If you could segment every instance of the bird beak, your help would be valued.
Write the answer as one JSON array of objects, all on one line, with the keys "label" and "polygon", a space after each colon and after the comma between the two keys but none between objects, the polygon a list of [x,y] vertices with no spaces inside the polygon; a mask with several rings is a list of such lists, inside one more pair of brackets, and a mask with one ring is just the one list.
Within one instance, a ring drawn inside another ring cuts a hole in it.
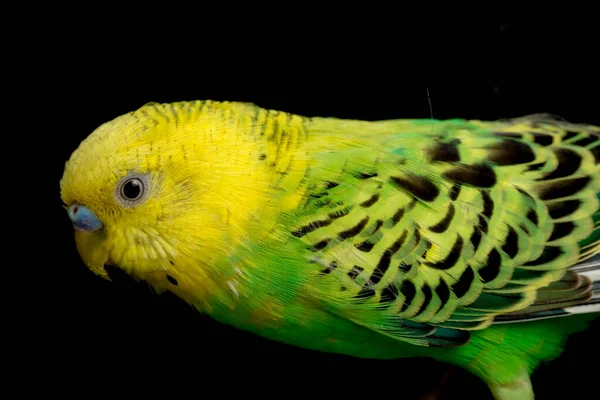
[{"label": "bird beak", "polygon": [[104,231],[102,230],[91,232],[79,230],[75,229],[75,241],[78,252],[82,260],[91,271],[103,278],[110,281],[110,279],[104,267],[109,258],[109,254],[105,244],[105,238]]},{"label": "bird beak", "polygon": [[109,258],[109,253],[106,244],[106,238],[102,223],[91,210],[84,206],[77,204],[73,204],[67,210],[74,227],[76,247],[82,260],[91,271],[109,281],[110,279],[104,267]]}]

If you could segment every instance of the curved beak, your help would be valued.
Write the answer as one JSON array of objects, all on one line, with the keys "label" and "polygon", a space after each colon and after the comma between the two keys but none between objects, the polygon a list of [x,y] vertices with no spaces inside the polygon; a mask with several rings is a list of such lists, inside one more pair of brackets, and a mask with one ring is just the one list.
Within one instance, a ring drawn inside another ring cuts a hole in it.
[{"label": "curved beak", "polygon": [[91,271],[109,281],[110,279],[104,267],[110,257],[106,245],[106,241],[105,232],[102,224],[92,211],[86,207],[78,204],[73,204],[68,209],[69,216],[73,223],[75,234],[75,241],[78,252],[82,260]]}]

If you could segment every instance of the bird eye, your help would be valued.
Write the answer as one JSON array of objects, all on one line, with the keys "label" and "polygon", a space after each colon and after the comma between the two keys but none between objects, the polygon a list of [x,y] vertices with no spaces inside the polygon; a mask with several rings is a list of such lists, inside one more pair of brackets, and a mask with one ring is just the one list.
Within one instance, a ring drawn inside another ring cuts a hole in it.
[{"label": "bird eye", "polygon": [[142,196],[144,189],[143,183],[138,178],[133,178],[128,180],[122,185],[121,192],[122,196],[128,200],[133,201],[137,200]]},{"label": "bird eye", "polygon": [[128,176],[121,180],[121,181],[117,186],[116,195],[119,200],[126,205],[133,205],[138,204],[145,199],[148,187],[147,186],[147,181],[146,176],[135,174],[135,176]]}]

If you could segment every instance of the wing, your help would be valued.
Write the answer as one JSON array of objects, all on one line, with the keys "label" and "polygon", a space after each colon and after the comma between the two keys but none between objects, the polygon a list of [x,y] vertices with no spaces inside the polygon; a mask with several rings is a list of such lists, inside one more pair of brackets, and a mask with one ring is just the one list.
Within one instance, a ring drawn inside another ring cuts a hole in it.
[{"label": "wing", "polygon": [[317,167],[313,167],[313,183],[292,234],[307,246],[316,276],[307,294],[332,312],[383,334],[419,345],[436,346],[456,346],[468,342],[471,330],[482,329],[497,321],[514,321],[547,315],[549,310],[559,310],[588,301],[592,296],[592,282],[574,266],[600,252],[600,129],[592,126],[574,125],[536,116],[502,122],[448,121],[435,124],[429,133],[404,133],[385,138],[381,152],[360,146],[337,153],[326,153]]}]

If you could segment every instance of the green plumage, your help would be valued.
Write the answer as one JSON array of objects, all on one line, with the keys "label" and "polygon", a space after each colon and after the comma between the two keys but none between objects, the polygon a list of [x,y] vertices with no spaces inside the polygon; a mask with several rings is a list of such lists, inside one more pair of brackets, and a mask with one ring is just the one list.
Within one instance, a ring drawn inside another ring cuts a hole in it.
[{"label": "green plumage", "polygon": [[[74,159],[71,168],[98,157],[99,149],[109,153],[106,169],[92,170],[99,175],[109,170],[114,182],[113,141],[122,140],[128,170],[141,170],[149,183],[148,203],[104,214],[105,231],[79,234],[81,256],[99,274],[106,259],[123,260],[121,268],[148,281],[158,290],[169,289],[219,321],[292,345],[368,358],[431,357],[458,365],[483,378],[498,400],[534,398],[528,375],[543,361],[558,356],[568,334],[582,330],[600,311],[600,127],[566,123],[543,115],[496,122],[456,120],[399,120],[371,122],[295,116],[239,103],[206,102],[149,105],[102,128]],[[85,198],[91,211],[109,208],[113,199],[94,205],[94,193],[77,192],[86,183],[71,169],[62,183],[70,206]],[[110,185],[102,193],[114,193]]]},{"label": "green plumage", "polygon": [[[277,340],[304,347],[365,357],[386,358],[428,356],[459,364],[485,379],[499,399],[532,397],[528,374],[542,361],[557,356],[567,334],[584,328],[585,323],[566,326],[553,320],[516,323],[519,319],[533,319],[568,314],[562,309],[589,301],[594,293],[589,279],[568,268],[599,252],[600,129],[592,126],[571,125],[540,116],[501,122],[462,121],[386,121],[377,123],[349,122],[327,119],[312,119],[306,125],[310,164],[303,181],[307,189],[299,210],[281,216],[282,226],[290,230],[272,234],[278,239],[264,241],[236,256],[261,265],[261,273],[248,279],[257,287],[279,281],[279,287],[269,287],[269,293],[282,301],[285,323],[272,328],[247,323],[227,310],[213,312],[217,319]],[[267,302],[257,290],[257,303]]]}]

